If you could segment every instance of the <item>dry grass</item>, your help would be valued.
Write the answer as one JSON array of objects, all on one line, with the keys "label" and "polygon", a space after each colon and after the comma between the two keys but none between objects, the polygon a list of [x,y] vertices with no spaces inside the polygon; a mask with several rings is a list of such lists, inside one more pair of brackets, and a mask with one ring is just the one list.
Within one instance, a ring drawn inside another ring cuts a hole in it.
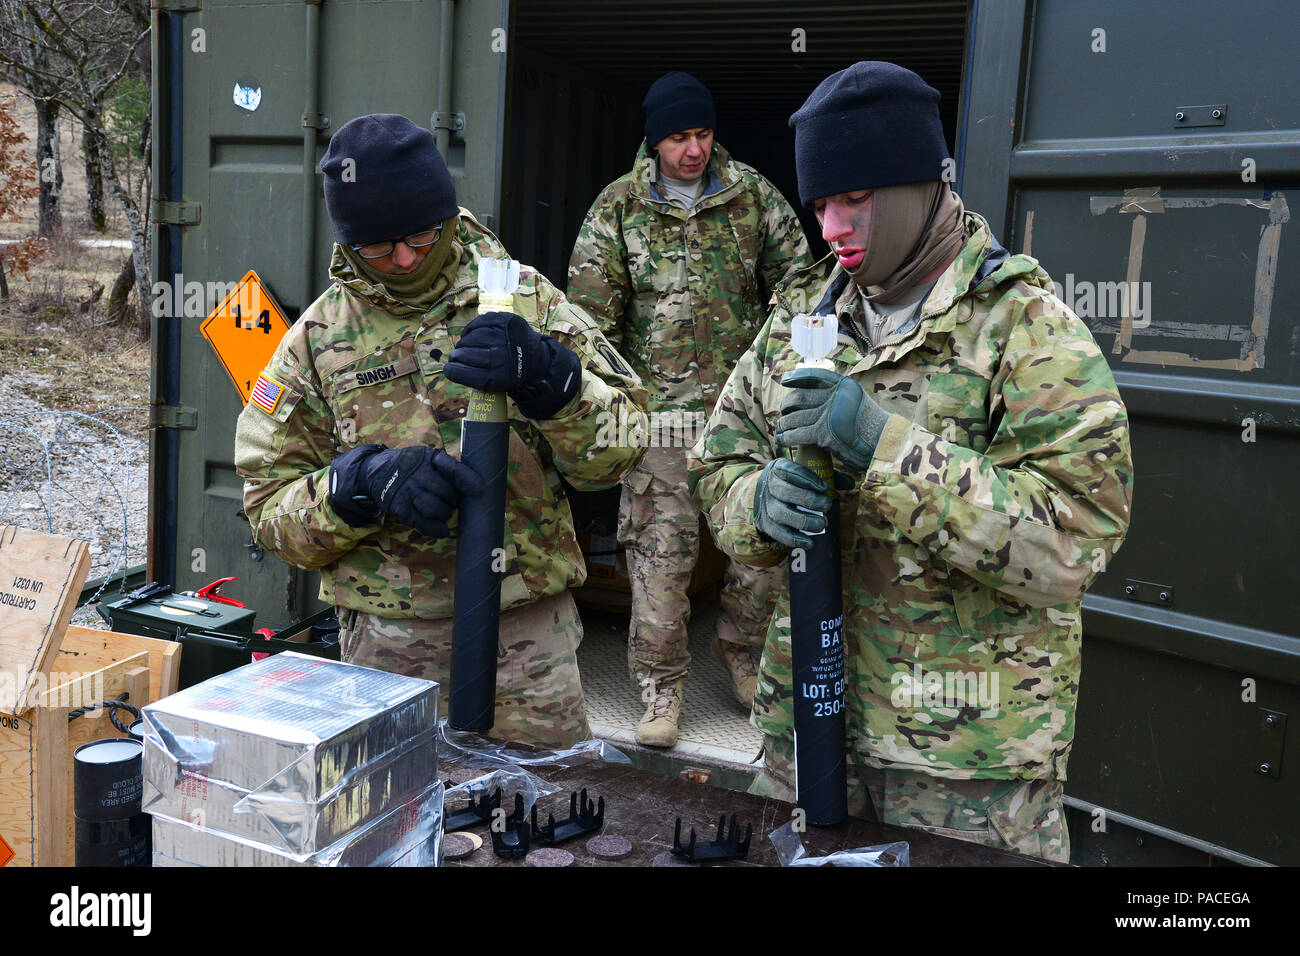
[{"label": "dry grass", "polygon": [[8,275],[10,291],[18,298],[31,297],[64,299],[70,301],[73,307],[90,297],[96,286],[104,286],[99,305],[103,305],[113,281],[126,258],[130,255],[130,250],[111,247],[90,247],[79,244],[74,237],[65,233],[51,241],[49,253],[37,263],[26,278]]},{"label": "dry grass", "polygon": [[[125,240],[129,238],[123,214],[107,191],[105,199],[108,227],[103,234],[89,229],[80,126],[66,113],[58,120],[64,179],[61,203],[63,231],[50,239],[50,251],[25,278],[6,273],[12,296],[5,312],[57,324],[65,312],[76,311],[98,285],[104,289],[97,304],[101,312],[113,280],[130,252],[129,248],[84,245],[82,241]],[[0,223],[0,238],[13,239],[37,234],[38,200],[31,198],[21,220]],[[21,127],[28,136],[25,159],[35,162],[36,116],[31,101],[19,94],[15,101],[15,113]],[[20,93],[18,87],[0,82],[0,99]]]},{"label": "dry grass", "polygon": [[75,306],[69,310],[65,300],[54,295],[34,294],[13,297],[0,303],[0,365],[7,386],[52,410],[92,413],[133,434],[143,434],[147,427],[147,415],[142,407],[148,404],[150,358],[148,342],[141,342],[133,329],[107,324],[102,305],[82,313]]}]

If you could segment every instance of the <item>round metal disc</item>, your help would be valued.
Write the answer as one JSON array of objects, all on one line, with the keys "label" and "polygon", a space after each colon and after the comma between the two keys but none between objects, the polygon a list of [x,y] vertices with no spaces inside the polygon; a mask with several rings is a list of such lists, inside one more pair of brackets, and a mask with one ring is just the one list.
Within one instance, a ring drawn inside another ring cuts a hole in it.
[{"label": "round metal disc", "polygon": [[541,867],[566,867],[572,865],[575,859],[572,853],[560,848],[541,848],[530,852],[525,859],[526,865]]},{"label": "round metal disc", "polygon": [[693,864],[678,857],[670,851],[666,851],[656,856],[652,861],[651,866],[656,867],[691,867]]},{"label": "round metal disc", "polygon": [[457,832],[444,835],[443,842],[444,858],[450,860],[459,860],[469,856],[482,845],[482,838],[470,833]]},{"label": "round metal disc", "polygon": [[586,844],[586,849],[589,854],[600,859],[609,860],[619,860],[631,855],[633,848],[631,842],[621,836],[611,835],[600,835],[589,839]]}]

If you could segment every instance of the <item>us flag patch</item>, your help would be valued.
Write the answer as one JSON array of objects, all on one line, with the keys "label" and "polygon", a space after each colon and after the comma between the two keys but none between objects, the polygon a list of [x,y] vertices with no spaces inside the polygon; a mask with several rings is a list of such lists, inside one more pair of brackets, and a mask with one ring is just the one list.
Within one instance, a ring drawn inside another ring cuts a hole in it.
[{"label": "us flag patch", "polygon": [[268,414],[273,414],[284,392],[284,386],[264,374],[260,374],[250,395],[250,401]]}]

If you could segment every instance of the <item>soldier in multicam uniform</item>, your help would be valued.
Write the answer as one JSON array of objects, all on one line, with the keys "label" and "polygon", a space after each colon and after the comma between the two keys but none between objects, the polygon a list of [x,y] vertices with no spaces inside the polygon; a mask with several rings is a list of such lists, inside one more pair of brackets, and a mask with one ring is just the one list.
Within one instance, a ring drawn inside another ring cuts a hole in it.
[{"label": "soldier in multicam uniform", "polygon": [[[619,541],[625,545],[633,593],[628,664],[649,705],[635,735],[642,745],[674,746],[687,666],[688,583],[699,551],[699,511],[687,489],[685,449],[696,442],[719,387],[762,323],[769,291],[788,272],[812,263],[797,216],[775,187],[751,167],[733,160],[712,138],[716,112],[710,92],[692,76],[678,72],[662,76],[645,96],[646,136],[631,171],[608,186],[594,202],[578,235],[569,268],[568,298],[596,318],[606,336],[625,354],[650,391],[651,426],[645,457],[624,481],[619,520]],[[715,652],[727,667],[737,699],[747,709],[751,706],[757,674],[754,655],[765,634],[779,577],[730,560],[725,575]]]},{"label": "soldier in multicam uniform", "polygon": [[[1107,362],[1084,324],[1053,294],[1050,278],[1032,257],[1006,254],[980,216],[966,210],[942,178],[947,158],[934,90],[912,73],[889,63],[861,62],[826,79],[793,116],[801,201],[813,204],[833,254],[777,289],[775,311],[729,379],[691,463],[692,486],[724,551],[756,566],[782,565],[791,548],[815,547],[830,501],[826,484],[784,455],[795,445],[814,444],[831,452],[839,474],[851,813],[1054,860],[1070,858],[1062,797],[1080,677],[1081,596],[1127,533],[1133,477],[1127,417]],[[787,590],[766,640],[753,721],[765,733],[764,764],[753,791],[793,798],[792,688]],[[795,369],[790,320],[800,313],[835,313],[841,326],[831,370]]]},{"label": "soldier in multicam uniform", "polygon": [[237,425],[235,461],[245,481],[244,504],[257,540],[292,565],[321,571],[321,598],[340,609],[342,654],[346,661],[440,681],[448,690],[458,505],[482,488],[478,476],[455,458],[470,388],[511,394],[506,535],[494,734],[543,746],[567,746],[590,736],[575,656],[583,632],[568,588],[584,583],[585,567],[558,475],[580,488],[609,488],[623,477],[641,450],[596,441],[601,413],[644,420],[645,390],[589,318],[533,269],[522,267],[512,311],[477,315],[478,258],[507,259],[499,240],[456,204],[452,180],[430,133],[398,115],[378,114],[355,119],[336,132],[321,166],[336,240],[330,270],[334,282],[285,335]]}]

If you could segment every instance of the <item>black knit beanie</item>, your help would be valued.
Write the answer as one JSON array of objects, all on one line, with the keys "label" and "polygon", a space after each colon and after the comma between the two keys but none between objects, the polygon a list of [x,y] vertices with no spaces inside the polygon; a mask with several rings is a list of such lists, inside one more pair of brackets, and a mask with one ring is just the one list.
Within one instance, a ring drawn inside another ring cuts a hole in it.
[{"label": "black knit beanie", "polygon": [[668,136],[686,129],[714,128],[716,123],[714,101],[708,89],[690,74],[678,71],[665,74],[652,84],[643,101],[645,112],[645,133],[647,146],[652,147]]},{"label": "black knit beanie", "polygon": [[348,121],[333,136],[319,168],[324,175],[325,201],[336,241],[342,244],[359,244],[406,236],[459,214],[452,178],[430,131],[397,114],[371,114]]},{"label": "black knit beanie", "polygon": [[860,190],[941,179],[943,161],[949,157],[938,110],[939,93],[913,72],[890,62],[861,61],[824,79],[788,121],[795,131],[795,154],[800,199],[805,206],[819,198]]}]

